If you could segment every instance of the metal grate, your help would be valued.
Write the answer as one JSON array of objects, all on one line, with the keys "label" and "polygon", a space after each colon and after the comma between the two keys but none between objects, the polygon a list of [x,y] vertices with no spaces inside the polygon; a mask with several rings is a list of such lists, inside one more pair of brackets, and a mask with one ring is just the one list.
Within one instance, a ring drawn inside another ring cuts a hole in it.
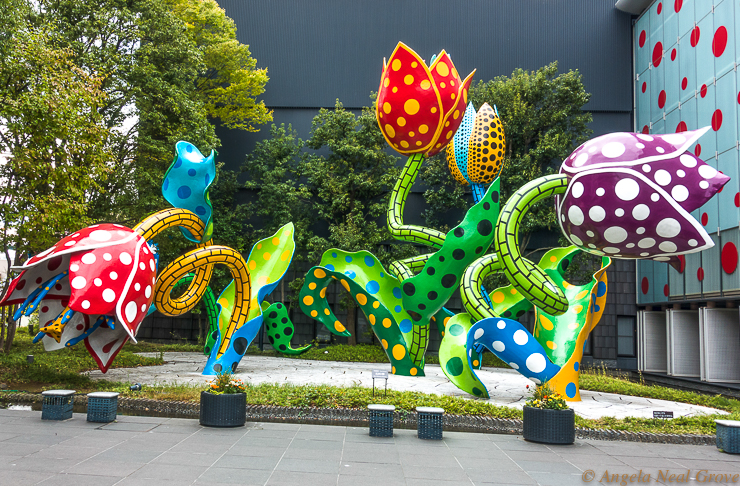
[{"label": "metal grate", "polygon": [[701,347],[701,379],[708,382],[740,383],[740,323],[737,309],[700,308]]},{"label": "metal grate", "polygon": [[664,312],[648,311],[640,311],[638,315],[638,334],[639,338],[638,361],[641,371],[652,372],[659,372],[663,373],[667,372],[667,350],[666,327],[666,316]]},{"label": "metal grate", "polygon": [[698,311],[688,310],[667,310],[668,357],[668,374],[673,376],[690,377],[700,377],[700,346],[699,315]]}]

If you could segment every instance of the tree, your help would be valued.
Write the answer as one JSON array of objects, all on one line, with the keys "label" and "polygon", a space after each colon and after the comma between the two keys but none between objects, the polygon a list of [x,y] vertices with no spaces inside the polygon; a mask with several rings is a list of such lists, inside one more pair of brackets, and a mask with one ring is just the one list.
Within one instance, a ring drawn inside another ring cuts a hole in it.
[{"label": "tree", "polygon": [[203,103],[210,117],[219,119],[224,126],[233,129],[242,129],[248,131],[258,131],[254,124],[266,123],[272,120],[272,112],[267,109],[263,102],[256,102],[255,97],[263,93],[268,80],[267,69],[256,69],[256,59],[251,57],[249,46],[237,41],[235,24],[218,5],[215,0],[170,0],[169,5],[176,16],[185,23],[187,37],[202,52],[202,62],[196,82],[196,92]]},{"label": "tree", "polygon": [[[76,66],[69,50],[55,46],[52,40],[56,33],[52,24],[31,20],[32,8],[24,1],[13,1],[2,10],[0,20],[7,29],[0,38],[0,153],[3,159],[0,163],[0,247],[10,267],[27,255],[44,250],[65,235],[91,223],[91,192],[99,189],[109,172],[108,130],[99,111],[106,101],[100,78]],[[0,334],[6,353],[13,340],[15,323],[3,313]],[[4,294],[11,279],[7,277],[1,288]]]},{"label": "tree", "polygon": [[[485,102],[492,106],[496,105],[504,127],[506,142],[506,154],[505,165],[501,173],[502,205],[506,202],[511,194],[524,184],[541,176],[557,172],[562,161],[579,145],[587,140],[592,132],[587,126],[592,120],[591,114],[582,110],[590,97],[583,84],[581,75],[577,70],[558,74],[557,61],[531,72],[520,69],[515,70],[510,77],[502,76],[486,82],[480,81],[469,90],[469,98],[477,109]],[[520,228],[520,242],[523,250],[527,248],[531,234],[537,231],[554,229],[558,227],[553,204],[548,201],[539,204],[531,210]]]},{"label": "tree", "polygon": [[[308,244],[315,262],[325,250],[331,247],[337,247],[347,251],[367,250],[375,254],[384,264],[416,253],[411,245],[386,244],[391,239],[383,217],[387,207],[389,190],[395,182],[400,172],[396,166],[397,158],[386,151],[387,146],[378,126],[372,109],[364,108],[359,117],[346,110],[338,100],[334,110],[321,109],[312,122],[311,136],[306,142],[306,146],[321,153],[313,153],[305,155],[301,173],[306,179],[306,184],[315,202],[314,211],[318,218],[328,226],[328,239],[316,235]],[[348,316],[347,328],[352,334],[349,343],[355,345],[355,301],[347,298]]]}]

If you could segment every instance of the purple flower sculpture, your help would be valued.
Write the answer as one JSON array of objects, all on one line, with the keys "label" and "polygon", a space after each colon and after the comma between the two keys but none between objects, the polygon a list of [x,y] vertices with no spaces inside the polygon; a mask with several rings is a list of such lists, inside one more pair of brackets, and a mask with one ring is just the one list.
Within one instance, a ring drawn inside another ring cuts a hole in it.
[{"label": "purple flower sculpture", "polygon": [[578,147],[562,164],[560,173],[570,177],[566,194],[556,197],[556,206],[562,231],[572,243],[591,253],[626,259],[650,259],[667,262],[682,272],[683,262],[679,255],[696,252],[712,247],[713,241],[701,225],[688,213],[703,205],[731,179],[686,150],[710,128],[706,127],[698,130],[664,135],[633,133],[613,133],[595,138]]}]

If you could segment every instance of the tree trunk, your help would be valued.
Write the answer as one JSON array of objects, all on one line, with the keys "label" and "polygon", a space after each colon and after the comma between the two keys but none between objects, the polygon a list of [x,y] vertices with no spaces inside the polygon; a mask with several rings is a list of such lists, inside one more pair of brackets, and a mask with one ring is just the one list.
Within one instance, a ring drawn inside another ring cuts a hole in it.
[{"label": "tree trunk", "polygon": [[9,353],[15,334],[17,325],[16,321],[12,319],[12,311],[15,306],[12,306],[8,309],[6,323],[7,321],[7,331],[6,338],[4,344],[4,351],[6,354]]},{"label": "tree trunk", "polygon": [[350,298],[348,299],[347,312],[347,324],[346,329],[350,332],[350,336],[348,338],[348,345],[357,345],[356,332],[356,306],[355,301]]},{"label": "tree trunk", "polygon": [[4,350],[5,332],[6,326],[6,322],[5,318],[7,311],[7,307],[2,307],[0,310],[0,351]]}]

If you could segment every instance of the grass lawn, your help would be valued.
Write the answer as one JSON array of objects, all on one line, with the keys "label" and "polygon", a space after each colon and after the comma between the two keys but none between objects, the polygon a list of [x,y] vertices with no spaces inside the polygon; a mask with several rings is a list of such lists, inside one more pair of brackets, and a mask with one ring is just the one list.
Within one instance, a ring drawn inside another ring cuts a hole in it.
[{"label": "grass lawn", "polygon": [[[129,384],[94,380],[78,373],[98,368],[82,345],[46,354],[41,344],[31,344],[31,337],[22,330],[17,336],[10,354],[0,354],[0,381],[10,390],[37,391],[54,388],[72,388],[81,393],[99,390],[118,391],[122,397],[188,401],[198,401],[200,391],[205,387],[179,385],[157,386],[144,386],[140,392],[129,391]],[[395,405],[399,410],[413,410],[417,406],[442,407],[450,414],[485,415],[500,418],[522,418],[521,410],[489,404],[485,401],[389,390],[386,398],[372,396],[372,390],[360,387],[306,386],[263,384],[248,387],[247,398],[249,404],[300,407],[363,408],[370,403],[383,403]],[[585,370],[581,375],[581,389],[676,401],[707,406],[727,411],[732,414],[721,418],[740,420],[740,401],[726,398],[637,383],[610,376],[599,370]],[[659,433],[712,434],[715,430],[714,419],[720,417],[712,415],[668,420],[603,418],[599,420],[576,419],[576,426]],[[351,347],[342,345],[319,349],[311,349],[299,358],[344,361],[388,362],[380,347],[366,345]],[[113,367],[133,367],[163,364],[162,357],[146,358],[133,354],[140,352],[201,351],[201,347],[184,344],[164,345],[149,343],[141,343],[136,345],[126,345],[113,363]],[[494,355],[485,353],[484,366],[494,366],[503,364]],[[274,352],[260,352],[255,346],[247,353],[279,356]],[[35,362],[29,365],[26,361],[27,354],[34,354]],[[434,363],[437,357],[430,355],[427,363]]]}]

